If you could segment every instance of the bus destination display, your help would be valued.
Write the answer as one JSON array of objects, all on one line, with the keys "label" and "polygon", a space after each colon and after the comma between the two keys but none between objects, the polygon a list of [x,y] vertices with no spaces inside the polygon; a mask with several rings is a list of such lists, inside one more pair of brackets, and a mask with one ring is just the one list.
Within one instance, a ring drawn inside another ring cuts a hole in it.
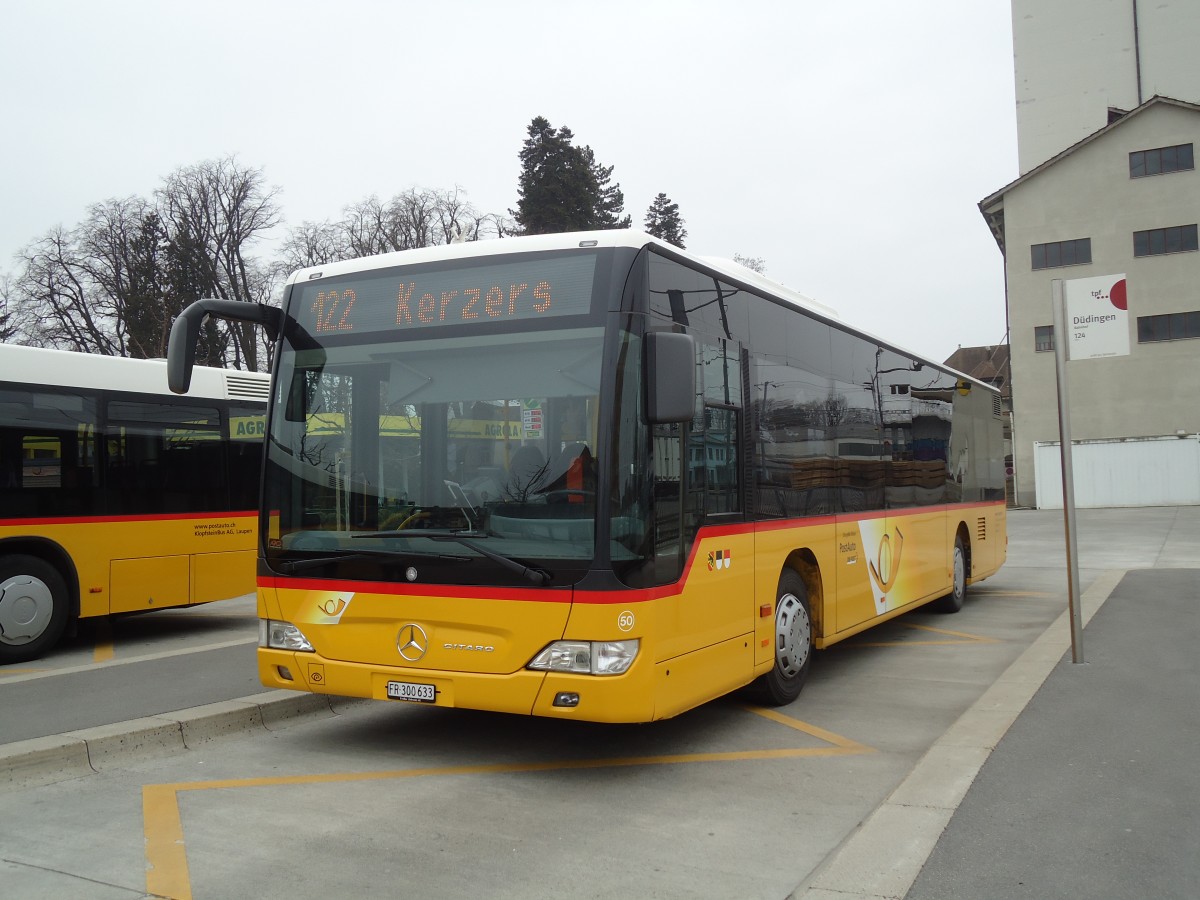
[{"label": "bus destination display", "polygon": [[532,257],[522,261],[427,272],[401,268],[296,286],[300,297],[293,305],[293,314],[300,325],[313,335],[422,329],[464,324],[483,325],[507,321],[534,320],[589,312],[596,261],[596,256],[579,254],[555,258]]}]

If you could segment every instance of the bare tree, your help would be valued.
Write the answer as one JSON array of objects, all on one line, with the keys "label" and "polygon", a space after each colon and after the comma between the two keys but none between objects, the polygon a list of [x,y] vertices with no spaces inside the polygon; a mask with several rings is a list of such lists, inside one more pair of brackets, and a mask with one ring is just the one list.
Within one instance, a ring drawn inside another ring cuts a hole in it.
[{"label": "bare tree", "polygon": [[346,244],[350,258],[374,255],[397,249],[394,245],[396,238],[392,224],[389,220],[387,208],[379,200],[377,196],[373,195],[359,203],[346,208],[343,218],[339,224],[345,232]]},{"label": "bare tree", "polygon": [[0,278],[0,342],[19,342],[22,335],[21,313],[16,301],[16,293],[12,277],[9,273],[4,273]]},{"label": "bare tree", "polygon": [[[288,233],[277,257],[268,263],[251,255],[255,243],[280,223],[276,189],[266,187],[261,170],[248,168],[229,157],[180,168],[165,179],[151,201],[136,197],[107,200],[89,207],[87,219],[73,230],[59,226],[24,249],[18,272],[0,283],[0,338],[101,354],[149,357],[165,356],[170,326],[186,304],[205,297],[268,303],[282,275],[295,269],[365,255],[448,243],[503,237],[516,232],[514,223],[499,214],[479,214],[460,187],[444,192],[410,187],[383,203],[375,196],[347,208],[339,222],[306,223]],[[260,370],[269,356],[266,336],[250,325],[208,319],[201,332],[196,358],[202,363]]]},{"label": "bare tree", "polygon": [[[181,168],[168,177],[156,194],[159,212],[171,237],[173,252],[190,270],[189,279],[204,295],[247,302],[268,302],[272,288],[271,269],[248,254],[254,242],[279,223],[280,215],[276,200],[278,189],[265,187],[262,170],[242,167],[232,156]],[[234,323],[226,326],[231,337],[232,362],[235,367],[259,371],[261,349],[252,324]]]},{"label": "bare tree", "polygon": [[399,193],[385,204],[374,196],[348,208],[342,223],[352,255],[358,257],[444,244],[463,239],[478,239],[479,224],[483,219],[466,199],[459,187],[452,191],[437,191],[413,187]]},{"label": "bare tree", "polygon": [[435,210],[438,222],[438,239],[435,243],[444,244],[481,240],[480,231],[485,222],[493,221],[488,217],[481,216],[472,204],[465,199],[465,192],[457,185],[453,191],[434,192],[437,199]]},{"label": "bare tree", "polygon": [[375,195],[347,208],[341,224],[346,234],[346,242],[353,258],[428,246],[445,242],[437,240],[439,222],[438,197],[434,192],[410,188],[384,203]]},{"label": "bare tree", "polygon": [[505,215],[497,213],[488,213],[476,217],[472,226],[473,230],[470,240],[482,240],[497,239],[518,235],[518,229],[514,220]]},{"label": "bare tree", "polygon": [[452,190],[433,190],[413,187],[398,193],[386,202],[373,195],[346,208],[338,222],[306,223],[288,233],[278,260],[278,269],[283,272],[339,260],[451,243],[503,237],[515,232],[515,225],[501,214],[481,214],[466,198],[466,192],[457,186]]},{"label": "bare tree", "polygon": [[112,309],[115,336],[122,355],[143,358],[164,358],[170,326],[181,307],[176,298],[164,290],[167,238],[163,225],[154,209],[142,198],[132,197],[123,200],[110,200],[91,206],[87,220],[77,230],[79,265],[88,275],[95,294],[102,306]]},{"label": "bare tree", "polygon": [[306,222],[290,230],[284,240],[276,260],[277,275],[285,276],[298,269],[323,265],[349,258],[350,254],[345,231],[338,225],[326,222]]},{"label": "bare tree", "polygon": [[26,336],[32,345],[121,356],[123,349],[119,335],[118,310],[96,287],[81,252],[78,234],[58,226],[26,247],[20,254],[21,265],[14,287],[16,304],[24,315]]},{"label": "bare tree", "polygon": [[21,309],[31,342],[79,351],[147,358],[164,356],[169,325],[177,312],[163,291],[165,233],[153,209],[141,198],[132,197],[121,200],[113,199],[90,206],[86,220],[70,232],[60,227],[25,248],[22,272],[11,290],[14,304]]}]

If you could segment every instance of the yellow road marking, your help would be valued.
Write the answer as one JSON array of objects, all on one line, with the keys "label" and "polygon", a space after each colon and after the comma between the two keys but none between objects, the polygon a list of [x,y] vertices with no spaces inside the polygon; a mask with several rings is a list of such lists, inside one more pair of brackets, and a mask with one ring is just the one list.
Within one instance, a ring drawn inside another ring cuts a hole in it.
[{"label": "yellow road marking", "polygon": [[[191,900],[191,888],[176,790],[170,785],[148,785],[143,788],[143,814],[145,824],[145,849],[147,864],[146,878],[147,892],[154,896]],[[155,827],[148,826],[152,821]]]},{"label": "yellow road marking", "polygon": [[875,647],[899,647],[922,646],[954,645],[975,643],[984,644],[1000,642],[996,639],[912,623],[896,623],[908,628],[926,631],[946,636],[951,639],[937,640],[923,640],[865,642],[847,642],[845,646],[854,648]]},{"label": "yellow road marking", "polygon": [[[223,608],[213,609],[208,609],[198,606],[194,611],[190,610],[185,612],[177,611],[173,609],[165,609],[160,612],[159,621],[182,619],[209,620],[216,618],[258,618],[257,609],[253,608],[245,610],[231,610]],[[204,606],[222,602],[220,601],[208,601]]]},{"label": "yellow road marking", "polygon": [[111,624],[107,616],[102,616],[95,621],[96,642],[93,654],[93,662],[106,662],[112,660],[114,653],[114,649]]},{"label": "yellow road marking", "polygon": [[115,659],[100,663],[95,662],[53,669],[26,669],[24,674],[15,674],[17,670],[6,669],[6,673],[12,673],[11,681],[25,681],[84,672],[91,672],[98,669],[125,665],[229,648],[236,646],[257,643],[257,637],[246,637],[237,639],[196,646],[188,646],[123,658],[119,660]]},{"label": "yellow road marking", "polygon": [[999,596],[1010,597],[1049,598],[1061,596],[1058,594],[1047,592],[1016,591],[1008,590],[976,589],[972,588],[970,595],[973,598],[980,599]]},{"label": "yellow road marking", "polygon": [[852,754],[876,752],[872,748],[818,727],[787,716],[774,709],[759,707],[745,707],[749,711],[776,722],[801,731],[837,747],[842,754]]},{"label": "yellow road marking", "polygon": [[331,773],[144,785],[143,790],[143,808],[146,857],[146,887],[149,895],[177,900],[191,900],[192,896],[178,797],[184,791],[360,782],[420,777],[520,773],[676,764],[828,757],[876,752],[873,748],[769,709],[746,706],[748,711],[823,741],[828,746],[633,757],[432,767],[357,773]]}]

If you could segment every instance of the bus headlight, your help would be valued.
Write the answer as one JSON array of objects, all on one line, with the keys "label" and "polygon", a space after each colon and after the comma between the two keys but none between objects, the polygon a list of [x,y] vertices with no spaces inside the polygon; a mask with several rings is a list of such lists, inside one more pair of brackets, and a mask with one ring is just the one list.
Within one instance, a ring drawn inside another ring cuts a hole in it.
[{"label": "bus headlight", "polygon": [[314,647],[296,626],[288,622],[266,619],[259,619],[259,647],[277,649],[306,652],[315,652]]},{"label": "bus headlight", "polygon": [[533,658],[528,665],[529,669],[592,675],[619,675],[627,671],[636,657],[641,642],[637,639],[596,642],[578,641],[557,641],[549,645]]}]

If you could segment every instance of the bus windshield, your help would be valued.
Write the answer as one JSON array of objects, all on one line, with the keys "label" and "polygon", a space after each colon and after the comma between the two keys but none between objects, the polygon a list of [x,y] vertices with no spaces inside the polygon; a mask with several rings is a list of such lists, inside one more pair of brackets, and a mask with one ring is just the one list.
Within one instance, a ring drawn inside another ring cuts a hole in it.
[{"label": "bus windshield", "polygon": [[595,555],[597,444],[603,327],[585,327],[498,334],[492,333],[402,341],[284,343],[277,377],[284,400],[272,419],[265,487],[268,563],[282,573],[305,571],[317,576],[464,584],[564,584],[579,579]]}]

